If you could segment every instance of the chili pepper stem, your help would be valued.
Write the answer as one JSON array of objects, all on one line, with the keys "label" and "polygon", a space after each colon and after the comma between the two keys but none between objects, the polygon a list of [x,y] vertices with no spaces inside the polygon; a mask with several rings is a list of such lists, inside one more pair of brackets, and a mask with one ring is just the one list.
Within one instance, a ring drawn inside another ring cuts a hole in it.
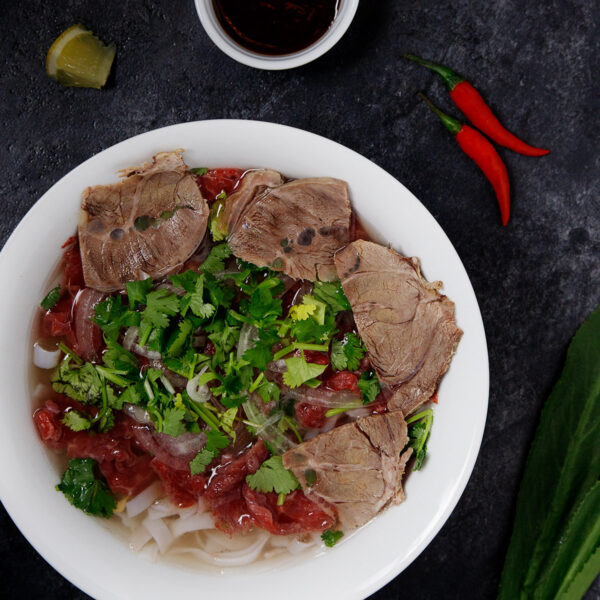
[{"label": "chili pepper stem", "polygon": [[437,63],[423,59],[413,54],[408,53],[404,54],[404,58],[408,59],[429,69],[440,75],[443,79],[449,91],[451,91],[460,83],[465,79],[447,67]]},{"label": "chili pepper stem", "polygon": [[418,97],[423,100],[430,109],[439,117],[442,122],[450,132],[454,135],[458,134],[462,127],[462,123],[458,120],[448,115],[443,112],[437,107],[421,92],[419,92]]}]

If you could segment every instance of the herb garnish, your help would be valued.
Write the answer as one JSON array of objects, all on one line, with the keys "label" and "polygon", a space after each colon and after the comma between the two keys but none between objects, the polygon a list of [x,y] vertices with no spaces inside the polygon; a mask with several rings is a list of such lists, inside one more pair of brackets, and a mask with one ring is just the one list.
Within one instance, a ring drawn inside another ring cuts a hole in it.
[{"label": "herb garnish", "polygon": [[57,303],[60,298],[61,288],[60,284],[50,291],[42,301],[41,300],[40,306],[46,310],[53,308]]},{"label": "herb garnish", "polygon": [[327,547],[332,548],[344,535],[342,531],[327,530],[321,534],[321,538]]}]

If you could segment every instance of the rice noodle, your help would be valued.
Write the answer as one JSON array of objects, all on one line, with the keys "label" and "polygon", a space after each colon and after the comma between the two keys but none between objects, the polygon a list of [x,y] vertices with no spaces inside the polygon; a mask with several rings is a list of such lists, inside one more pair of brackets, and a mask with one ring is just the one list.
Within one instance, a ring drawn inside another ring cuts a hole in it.
[{"label": "rice noodle", "polygon": [[175,548],[172,552],[175,554],[190,554],[202,560],[207,563],[220,567],[231,567],[247,565],[253,562],[257,559],[263,548],[269,538],[269,533],[261,531],[257,535],[257,539],[250,545],[242,550],[224,551],[217,554],[212,554],[196,547]]},{"label": "rice noodle", "polygon": [[176,520],[171,524],[170,528],[174,536],[177,537],[189,532],[215,528],[214,527],[214,518],[210,513],[206,512],[206,513],[199,514],[186,518],[180,518]]},{"label": "rice noodle", "polygon": [[155,481],[126,504],[126,512],[128,517],[132,518],[140,514],[145,510],[160,496],[162,489],[161,483],[159,481]]},{"label": "rice noodle", "polygon": [[166,525],[162,519],[151,519],[147,518],[141,523],[148,531],[158,546],[160,553],[164,554],[169,548],[174,541],[174,537],[167,525]]}]

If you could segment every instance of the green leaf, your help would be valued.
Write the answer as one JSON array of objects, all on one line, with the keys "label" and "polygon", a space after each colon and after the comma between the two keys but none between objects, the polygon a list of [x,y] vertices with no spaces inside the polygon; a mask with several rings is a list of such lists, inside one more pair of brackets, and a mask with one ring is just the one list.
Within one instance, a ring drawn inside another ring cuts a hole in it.
[{"label": "green leaf", "polygon": [[[513,532],[507,553],[498,596],[499,600],[527,599],[533,598],[545,570],[551,567],[549,560],[558,543],[572,548],[570,539],[562,538],[569,516],[576,506],[580,505],[600,477],[600,354],[600,306],[583,324],[575,335],[569,347],[564,368],[545,405],[527,461],[518,496]],[[572,554],[569,560],[576,561],[577,557]]]},{"label": "green leaf", "polygon": [[194,328],[192,322],[188,319],[183,319],[178,325],[177,329],[172,332],[166,347],[166,356],[169,357],[179,356],[184,352],[191,338]]},{"label": "green leaf", "polygon": [[[575,578],[593,556],[594,552],[600,548],[600,482],[596,482],[588,492],[580,503],[572,512],[567,525],[560,537],[559,543],[554,547],[552,555],[547,563],[549,566],[541,577],[534,594],[534,598],[558,598],[562,597],[575,598],[574,591],[572,584]],[[582,595],[588,587],[582,587]],[[594,577],[587,582],[589,587]],[[600,572],[600,562],[599,569],[594,576]]]},{"label": "green leaf", "polygon": [[191,173],[200,176],[204,175],[208,172],[208,168],[204,167],[196,167],[198,168],[193,168],[189,169]]},{"label": "green leaf", "polygon": [[168,317],[176,315],[179,311],[179,298],[174,294],[163,288],[156,290],[148,293],[146,297],[146,307],[142,313],[142,318],[144,322],[154,327],[161,328],[165,328],[169,325],[169,321]]},{"label": "green leaf", "polygon": [[176,437],[186,432],[184,420],[185,414],[185,409],[175,408],[166,408],[163,413],[163,420],[161,432],[171,436]]},{"label": "green leaf", "polygon": [[557,600],[572,600],[582,598],[600,572],[600,547],[598,547],[583,566],[579,572],[574,575],[568,587]]},{"label": "green leaf", "polygon": [[205,432],[207,437],[207,442],[206,447],[210,450],[214,452],[226,448],[230,443],[229,438],[224,434],[217,430],[209,429]]},{"label": "green leaf", "polygon": [[366,351],[361,339],[356,335],[352,333],[347,333],[342,340],[336,340],[332,341],[331,360],[332,367],[336,370],[343,370],[356,371],[360,367],[360,363]]},{"label": "green leaf", "polygon": [[41,300],[40,306],[45,309],[48,310],[54,307],[57,303],[60,298],[61,288],[60,284],[50,291],[42,301]]},{"label": "green leaf", "polygon": [[344,347],[343,340],[333,340],[331,346],[330,361],[333,369],[339,371],[347,369],[348,360],[344,351]]},{"label": "green leaf", "polygon": [[205,448],[198,453],[194,459],[189,463],[190,467],[190,471],[192,475],[196,475],[204,472],[207,466],[215,459],[215,455],[209,450]]},{"label": "green leaf", "polygon": [[131,375],[137,376],[139,372],[139,361],[132,353],[128,351],[115,341],[107,340],[106,343],[107,348],[106,349],[102,356],[104,365],[112,369]]},{"label": "green leaf", "polygon": [[106,518],[110,517],[116,507],[116,503],[105,482],[95,477],[94,472],[95,460],[88,458],[76,458],[69,461],[68,467],[56,489],[64,494],[71,504],[87,513]]},{"label": "green leaf", "polygon": [[258,387],[256,391],[261,398],[264,402],[268,402],[272,400],[278,402],[280,397],[281,390],[275,383],[264,380]]},{"label": "green leaf", "polygon": [[313,296],[317,299],[329,305],[331,308],[334,314],[347,310],[351,310],[351,305],[346,297],[339,281],[337,282],[321,282],[319,281],[314,284]]},{"label": "green leaf", "polygon": [[427,451],[427,444],[430,434],[433,422],[433,412],[430,408],[417,414],[410,416],[407,420],[409,440],[409,445],[413,450],[413,455],[415,459],[412,469],[413,471],[420,470],[426,457]]},{"label": "green leaf", "polygon": [[122,303],[121,295],[110,296],[105,300],[97,304],[94,308],[95,317],[91,320],[99,325],[103,332],[106,339],[113,341],[117,341],[121,328],[140,325],[140,313],[128,310]]},{"label": "green leaf", "polygon": [[88,418],[78,411],[74,410],[70,410],[70,411],[66,413],[61,422],[74,431],[80,431],[89,429],[91,426],[91,422]]},{"label": "green leaf", "polygon": [[328,365],[321,365],[307,362],[303,356],[299,357],[292,357],[285,360],[287,370],[283,375],[283,380],[286,385],[291,388],[299,387],[301,385],[305,382],[317,377],[325,371]]},{"label": "green leaf", "polygon": [[153,282],[151,278],[147,278],[139,281],[134,281],[126,283],[126,289],[129,305],[132,310],[134,308],[139,304],[145,305],[148,292],[150,292],[153,286]]},{"label": "green leaf", "polygon": [[283,466],[282,457],[277,455],[271,457],[262,463],[259,469],[253,474],[246,476],[246,481],[251,488],[264,493],[273,492],[280,494],[288,494],[292,491],[300,487],[300,485],[294,474]]},{"label": "green leaf", "polygon": [[232,256],[232,251],[226,243],[213,246],[209,254],[205,260],[200,266],[200,269],[204,272],[213,274],[224,270],[224,261]]},{"label": "green leaf", "polygon": [[56,392],[64,394],[73,399],[84,404],[97,404],[102,398],[102,384],[98,372],[91,363],[85,363],[84,365],[71,367],[69,359],[64,359],[51,378],[52,387]]},{"label": "green leaf", "polygon": [[327,547],[332,548],[344,535],[342,531],[327,530],[321,534],[321,538]]},{"label": "green leaf", "polygon": [[357,383],[360,390],[364,405],[374,401],[381,390],[379,382],[375,373],[373,370],[369,370],[362,373]]}]

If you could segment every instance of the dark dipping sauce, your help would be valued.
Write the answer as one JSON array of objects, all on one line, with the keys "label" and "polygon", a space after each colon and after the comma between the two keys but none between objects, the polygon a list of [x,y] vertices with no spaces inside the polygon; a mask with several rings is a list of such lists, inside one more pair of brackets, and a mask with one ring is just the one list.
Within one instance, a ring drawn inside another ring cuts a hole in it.
[{"label": "dark dipping sauce", "polygon": [[283,55],[293,53],[308,47],[324,35],[331,25],[337,14],[340,0],[212,0],[217,18],[224,30],[235,42],[252,51],[268,55]]}]

